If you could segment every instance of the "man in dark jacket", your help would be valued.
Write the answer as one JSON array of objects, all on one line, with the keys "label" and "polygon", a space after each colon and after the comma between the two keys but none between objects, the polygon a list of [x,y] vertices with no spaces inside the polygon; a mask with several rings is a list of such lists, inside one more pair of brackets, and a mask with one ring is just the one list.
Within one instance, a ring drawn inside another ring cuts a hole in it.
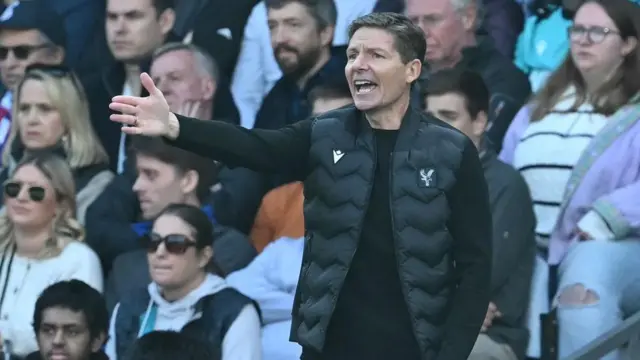
[{"label": "man in dark jacket", "polygon": [[170,113],[165,100],[148,75],[142,74],[142,82],[151,95],[146,98],[127,96],[116,97],[110,108],[123,113],[110,118],[129,126],[122,129],[127,133],[166,137],[179,147],[218,159],[232,166],[245,166],[260,171],[286,173],[292,181],[304,181],[306,243],[300,279],[294,303],[291,338],[303,346],[303,359],[347,359],[466,360],[475,342],[489,303],[491,259],[491,219],[486,185],[477,150],[472,142],[457,130],[411,106],[411,86],[419,78],[426,47],[423,32],[404,16],[391,13],[375,13],[358,18],[349,29],[348,64],[345,71],[355,104],[276,130],[246,129],[219,121],[202,121]]}]

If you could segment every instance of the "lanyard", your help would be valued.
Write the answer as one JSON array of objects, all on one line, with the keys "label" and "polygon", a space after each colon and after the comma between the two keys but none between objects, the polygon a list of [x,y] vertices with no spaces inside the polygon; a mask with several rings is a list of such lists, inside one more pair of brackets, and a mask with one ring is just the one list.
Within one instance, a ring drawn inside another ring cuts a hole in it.
[{"label": "lanyard", "polygon": [[141,319],[142,319],[140,328],[138,334],[138,338],[139,338],[149,333],[154,331],[156,321],[157,317],[157,305],[154,303],[149,306],[149,307],[145,314],[141,315]]}]

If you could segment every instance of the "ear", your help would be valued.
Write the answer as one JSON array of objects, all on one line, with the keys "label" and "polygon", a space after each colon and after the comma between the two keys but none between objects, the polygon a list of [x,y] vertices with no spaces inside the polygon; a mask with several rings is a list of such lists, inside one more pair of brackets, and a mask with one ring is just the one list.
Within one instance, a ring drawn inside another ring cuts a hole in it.
[{"label": "ear", "polygon": [[488,117],[486,112],[482,111],[480,111],[477,115],[472,124],[472,127],[473,135],[478,138],[481,138],[485,131],[487,126],[488,121]]},{"label": "ear", "polygon": [[321,43],[324,46],[331,46],[333,42],[334,36],[335,28],[333,25],[329,25],[320,31],[320,35]]},{"label": "ear", "polygon": [[181,188],[184,195],[195,193],[199,180],[199,176],[197,172],[193,170],[188,170],[183,176],[181,180]]},{"label": "ear", "polygon": [[208,246],[201,250],[200,260],[199,258],[199,264],[198,264],[200,268],[206,268],[210,262],[213,256],[213,250],[211,246]]},{"label": "ear", "polygon": [[635,37],[629,37],[625,40],[621,50],[621,54],[622,56],[626,56],[630,54],[631,52],[636,51],[636,49],[638,45],[638,39]]},{"label": "ear", "polygon": [[162,34],[166,36],[172,29],[174,25],[175,21],[175,11],[172,9],[167,9],[161,13],[159,17],[159,22],[161,29]]},{"label": "ear", "polygon": [[407,83],[412,83],[419,78],[422,68],[422,63],[419,59],[414,59],[405,65],[405,79]]},{"label": "ear", "polygon": [[476,28],[477,22],[481,19],[478,19],[478,9],[476,5],[472,2],[467,7],[463,9],[462,14],[462,22],[463,26],[466,31],[472,31]]},{"label": "ear", "polygon": [[93,339],[92,340],[90,345],[91,347],[91,352],[94,353],[98,352],[103,346],[106,342],[107,337],[105,333],[101,332]]},{"label": "ear", "polygon": [[217,85],[216,82],[211,79],[207,78],[204,78],[201,83],[203,96],[203,100],[207,101],[212,100],[215,95],[217,89]]}]

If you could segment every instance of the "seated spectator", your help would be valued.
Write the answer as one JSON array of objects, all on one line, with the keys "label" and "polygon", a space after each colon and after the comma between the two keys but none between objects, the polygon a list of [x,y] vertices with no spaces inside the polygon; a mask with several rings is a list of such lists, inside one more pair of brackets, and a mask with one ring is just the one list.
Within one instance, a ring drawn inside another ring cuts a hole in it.
[{"label": "seated spectator", "polygon": [[527,185],[520,174],[513,168],[497,159],[497,154],[487,143],[485,132],[489,102],[489,92],[481,76],[471,71],[444,70],[434,74],[430,79],[426,92],[426,108],[429,113],[461,131],[473,141],[479,151],[488,187],[493,223],[493,264],[491,286],[491,300],[482,330],[468,360],[516,360],[524,358],[528,339],[526,324],[531,279],[535,254],[535,218],[531,199]]},{"label": "seated spectator", "polygon": [[422,76],[427,83],[430,74],[440,70],[455,67],[475,71],[482,76],[490,92],[490,106],[487,129],[488,137],[496,148],[500,147],[505,133],[514,116],[530,95],[530,86],[525,74],[513,64],[510,57],[506,57],[497,50],[489,37],[475,33],[481,22],[481,0],[464,1],[440,0],[407,0],[407,15],[424,31],[427,41],[427,51],[425,60],[427,67],[423,68]]},{"label": "seated spectator", "polygon": [[[250,235],[253,244],[259,253],[271,242],[282,237],[298,238],[304,236],[304,227],[303,204],[304,200],[303,185],[300,181],[283,185],[270,191],[264,196],[253,225]],[[309,98],[312,105],[312,115],[318,115],[353,103],[349,87],[345,77],[339,76],[333,80],[320,85],[309,92]]]},{"label": "seated spectator", "polygon": [[[245,27],[241,50],[232,83],[232,92],[241,116],[241,125],[247,128],[253,128],[256,123],[256,117],[264,99],[283,75],[283,71],[280,66],[275,53],[268,21],[268,8],[279,8],[293,3],[294,7],[302,5],[310,10],[311,1],[270,1],[261,1],[254,7]],[[340,48],[348,43],[347,30],[352,21],[361,16],[371,13],[377,4],[382,5],[381,12],[397,7],[398,0],[366,0],[352,1],[336,0],[334,5],[337,11],[337,16],[333,21],[328,17],[331,11],[328,5],[317,5],[311,12],[312,16],[319,19],[328,24],[335,24],[332,37],[333,47]],[[289,35],[288,48],[294,48],[298,56],[304,57],[309,49],[308,41],[312,38],[309,30],[319,31],[310,25],[308,16],[303,18],[296,13],[296,17],[304,28],[304,33],[296,30],[288,30]]]},{"label": "seated spectator", "polygon": [[302,262],[302,256],[304,248],[304,238],[291,238],[283,237],[267,245],[263,252],[247,267],[231,274],[226,279],[228,284],[257,302],[260,308],[263,322],[262,335],[262,359],[267,360],[295,360],[300,359],[302,349],[300,345],[289,341],[289,336],[292,324],[292,312],[295,294]]},{"label": "seated spectator", "polygon": [[4,185],[4,200],[6,212],[0,216],[0,285],[4,290],[0,296],[0,333],[4,341],[10,342],[13,355],[23,357],[38,349],[32,325],[35,303],[42,291],[52,284],[63,280],[78,279],[84,281],[99,291],[102,291],[103,281],[98,257],[83,242],[83,229],[75,218],[75,194],[72,173],[65,161],[53,154],[41,154],[24,160],[16,166],[11,178]]},{"label": "seated spectator", "polygon": [[[120,256],[113,266],[114,272],[110,277],[107,295],[107,302],[110,310],[121,296],[135,289],[144,288],[150,282],[145,253],[140,247],[138,239],[149,234],[153,220],[170,204],[188,204],[202,208],[209,217],[210,223],[217,223],[216,216],[217,210],[210,205],[211,195],[210,188],[216,179],[216,164],[210,160],[169,145],[159,138],[136,137],[132,145],[138,175],[135,184],[131,184],[119,174],[89,211],[88,226],[89,244],[94,248],[101,258],[105,267],[110,268],[116,257]],[[216,226],[214,252],[216,261],[224,274],[244,267],[256,256],[256,251],[245,236],[233,230]]]},{"label": "seated spectator", "polygon": [[17,106],[12,115],[16,126],[12,127],[2,155],[2,161],[5,166],[0,176],[0,182],[5,180],[25,154],[36,152],[55,152],[66,159],[72,169],[76,192],[76,219],[84,226],[87,207],[97,198],[112,179],[114,174],[108,169],[108,158],[105,151],[100,144],[88,118],[89,116],[88,105],[82,87],[75,76],[66,67],[34,65],[27,68],[25,77],[18,86],[15,102]]},{"label": "seated spectator", "polygon": [[167,43],[156,50],[153,55],[151,64],[150,73],[156,85],[163,93],[171,110],[183,115],[203,119],[211,119],[213,112],[213,99],[216,93],[220,73],[215,62],[208,53],[194,45],[178,43]]},{"label": "seated spectator", "polygon": [[54,11],[50,7],[46,0],[34,0],[30,1],[15,2],[6,8],[0,16],[0,78],[2,82],[0,88],[0,151],[3,147],[9,136],[11,125],[11,115],[13,103],[13,93],[18,87],[28,66],[37,63],[51,65],[59,65],[63,63],[65,56],[66,37],[63,19]]},{"label": "seated spectator", "polygon": [[[640,253],[640,213],[637,201],[640,196],[640,100],[640,61],[639,30],[640,6],[627,0],[587,1],[579,7],[570,30],[570,53],[528,106],[521,110],[508,131],[500,158],[518,169],[529,186],[537,219],[537,240],[540,253],[536,265],[530,309],[532,338],[539,336],[539,314],[547,312],[551,295],[559,328],[558,357],[565,358],[622,322],[625,317],[640,310],[640,274],[637,270]],[[557,284],[551,281],[548,264],[557,267]],[[607,360],[623,358],[617,350],[602,358]],[[540,355],[540,348],[530,348],[530,356]],[[557,294],[549,294],[548,288],[557,289]]]},{"label": "seated spectator", "polygon": [[148,253],[149,269],[152,280],[147,289],[127,293],[115,308],[112,316],[108,343],[106,350],[111,360],[123,359],[125,354],[131,349],[136,339],[156,330],[168,330],[179,331],[200,340],[210,346],[211,351],[222,350],[222,360],[257,360],[261,359],[260,338],[260,318],[257,307],[251,299],[228,287],[222,278],[207,271],[212,259],[213,230],[209,216],[197,207],[184,204],[174,204],[166,208],[154,222],[152,231],[143,243]]},{"label": "seated spectator", "polygon": [[214,352],[210,350],[208,345],[191,337],[175,331],[153,331],[143,336],[135,342],[131,351],[127,356],[125,360],[174,360],[178,359],[183,360],[221,360],[220,351]]},{"label": "seated spectator", "polygon": [[33,328],[36,334],[39,350],[27,356],[26,360],[49,360],[63,357],[68,360],[109,360],[101,348],[106,344],[109,322],[109,317],[103,297],[99,292],[80,280],[70,280],[56,283],[44,290],[36,302],[33,317]]}]

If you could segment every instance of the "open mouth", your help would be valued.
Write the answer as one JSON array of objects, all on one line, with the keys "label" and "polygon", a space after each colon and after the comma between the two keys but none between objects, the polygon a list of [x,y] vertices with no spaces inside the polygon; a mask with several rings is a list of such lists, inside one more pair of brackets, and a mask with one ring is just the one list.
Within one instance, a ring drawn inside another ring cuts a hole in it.
[{"label": "open mouth", "polygon": [[356,91],[357,94],[364,94],[372,92],[377,86],[377,84],[373,82],[366,80],[355,80],[354,84]]}]

